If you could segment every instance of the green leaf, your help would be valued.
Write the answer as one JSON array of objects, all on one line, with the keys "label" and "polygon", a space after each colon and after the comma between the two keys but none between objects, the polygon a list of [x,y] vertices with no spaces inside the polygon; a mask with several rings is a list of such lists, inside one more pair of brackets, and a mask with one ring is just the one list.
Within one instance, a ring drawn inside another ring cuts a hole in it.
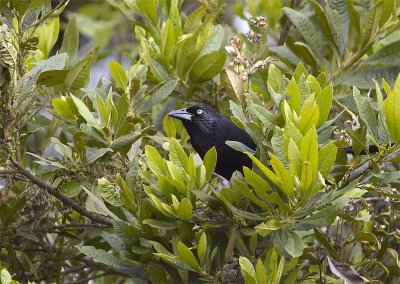
[{"label": "green leaf", "polygon": [[380,26],[383,26],[389,19],[391,15],[394,15],[395,11],[398,6],[398,4],[396,1],[397,7],[395,5],[395,0],[386,0],[381,2],[383,2],[382,14],[381,19]]},{"label": "green leaf", "polygon": [[314,180],[316,177],[318,169],[318,137],[315,128],[311,128],[305,135],[301,144],[300,151],[301,156],[303,161],[309,161],[310,163],[311,168],[312,172],[312,179]]},{"label": "green leaf", "polygon": [[359,11],[355,8],[354,1],[355,0],[348,0],[348,9],[350,20],[351,25],[353,26],[358,34],[360,34],[361,29],[360,24],[360,15]]},{"label": "green leaf", "polygon": [[226,60],[226,54],[223,52],[215,51],[202,56],[194,64],[189,75],[190,80],[194,82],[198,82],[205,81],[211,79],[221,72]]},{"label": "green leaf", "polygon": [[205,233],[206,232],[203,232],[200,237],[200,239],[198,243],[197,250],[198,257],[200,262],[200,265],[203,266],[205,261],[208,247],[207,244],[207,237]]},{"label": "green leaf", "polygon": [[99,112],[102,123],[102,125],[108,128],[109,126],[110,116],[110,112],[103,101],[99,95],[96,96],[97,104],[99,109],[98,113]]},{"label": "green leaf", "polygon": [[52,105],[55,111],[59,114],[65,117],[70,119],[74,119],[74,115],[72,111],[69,106],[68,102],[64,99],[66,98],[56,98],[52,100]]},{"label": "green leaf", "polygon": [[115,140],[112,143],[109,147],[110,148],[115,152],[119,151],[121,149],[126,146],[131,145],[138,140],[145,134],[145,130],[142,130],[142,132],[131,132],[122,136],[119,137]]},{"label": "green leaf", "polygon": [[268,200],[268,196],[266,195],[266,191],[270,191],[271,189],[270,185],[265,180],[248,168],[244,167],[243,169],[246,180],[252,187],[255,192],[260,196],[266,200]]},{"label": "green leaf", "polygon": [[355,87],[353,87],[353,97],[357,105],[357,108],[360,116],[367,125],[369,131],[373,136],[373,137],[377,138],[377,133],[378,123],[374,112],[368,98],[365,96],[361,96],[360,91]]},{"label": "green leaf", "polygon": [[328,119],[332,104],[333,94],[333,88],[331,84],[320,91],[316,98],[316,104],[318,105],[319,113],[320,113],[319,118],[317,125],[317,127],[322,125]]},{"label": "green leaf", "polygon": [[76,63],[71,67],[65,80],[65,87],[66,91],[68,91],[77,90],[81,88],[86,87],[89,82],[90,78],[90,73],[91,67],[93,60],[94,55],[90,54],[80,61]]},{"label": "green leaf", "polygon": [[225,88],[230,96],[234,99],[238,101],[243,106],[246,104],[244,90],[243,82],[240,78],[238,74],[234,71],[230,69],[225,69],[221,72],[220,77],[220,81],[221,83]]},{"label": "green leaf", "polygon": [[241,107],[240,107],[232,101],[230,99],[229,103],[231,112],[232,112],[233,116],[239,120],[239,121],[243,123],[243,122],[247,122],[246,116],[245,116]]},{"label": "green leaf", "polygon": [[318,167],[320,172],[322,176],[326,179],[332,168],[336,159],[337,152],[337,148],[333,143],[329,143],[322,147],[319,152],[318,157]]},{"label": "green leaf", "polygon": [[340,54],[343,55],[345,48],[347,44],[349,31],[350,27],[350,17],[348,9],[348,0],[332,0],[327,3],[326,12],[329,23],[332,30],[338,46]]},{"label": "green leaf", "polygon": [[327,39],[337,48],[337,43],[334,38],[333,33],[332,29],[331,31],[331,26],[329,25],[327,17],[327,13],[325,13],[319,3],[314,0],[312,0],[311,3],[313,7],[315,12],[315,16],[317,17],[319,23],[322,27],[322,29]]},{"label": "green leaf", "polygon": [[183,31],[188,34],[193,33],[194,33],[199,29],[201,22],[202,18],[206,15],[206,12],[207,6],[203,4],[200,8],[197,9],[190,13],[186,19],[184,24]]},{"label": "green leaf", "polygon": [[148,100],[144,100],[139,101],[137,105],[133,106],[139,111],[142,112],[146,112],[150,111],[153,106],[161,102],[169,96],[175,89],[178,83],[178,80],[171,80],[166,82],[153,94],[151,96]]},{"label": "green leaf", "polygon": [[[29,6],[29,2],[27,2],[23,0],[10,0],[10,5],[13,9],[14,8],[20,13],[21,17],[24,15]],[[6,283],[4,282],[3,284],[8,284],[8,282]],[[11,279],[10,280],[11,282]]]},{"label": "green leaf", "polygon": [[311,50],[315,55],[316,60],[321,64],[322,64],[324,57],[320,43],[321,41],[315,28],[307,16],[300,12],[295,10],[288,7],[284,7],[283,10],[286,15],[289,19],[296,27],[300,33],[306,41]]},{"label": "green leaf", "polygon": [[390,66],[394,66],[399,65],[400,61],[400,49],[398,48],[400,45],[400,41],[396,41],[394,42],[389,44],[383,47],[363,61],[363,64],[368,65]]},{"label": "green leaf", "polygon": [[254,150],[248,147],[242,143],[237,141],[232,141],[228,140],[224,143],[233,149],[239,152],[249,152],[254,154],[255,152]]},{"label": "green leaf", "polygon": [[175,124],[174,119],[173,119],[167,115],[165,115],[162,122],[163,128],[165,132],[167,137],[172,138],[176,138],[176,133],[177,133]]},{"label": "green leaf", "polygon": [[388,94],[388,95],[384,102],[384,109],[386,117],[386,122],[387,126],[395,141],[398,142],[400,141],[400,92],[398,91],[393,91]]},{"label": "green leaf", "polygon": [[88,165],[93,163],[97,160],[105,155],[106,153],[111,152],[112,152],[112,149],[110,148],[99,148],[97,149],[88,155],[87,159],[87,163]]},{"label": "green leaf", "polygon": [[121,65],[116,61],[112,61],[109,63],[109,67],[111,76],[114,80],[115,81],[117,90],[120,90],[120,93],[123,94],[127,92],[128,78],[128,77],[125,72]]},{"label": "green leaf", "polygon": [[163,23],[161,30],[161,36],[160,34],[161,39],[160,50],[163,60],[165,66],[169,71],[171,68],[171,61],[174,56],[174,52],[176,44],[174,29],[173,25],[170,19],[167,20],[167,21]]},{"label": "green leaf", "polygon": [[70,19],[65,30],[61,47],[59,53],[67,53],[68,55],[68,60],[70,64],[75,62],[77,59],[79,43],[79,33],[77,25],[76,17],[74,14]]},{"label": "green leaf", "polygon": [[284,246],[285,250],[293,257],[299,257],[303,254],[303,250],[305,246],[303,241],[301,237],[295,232],[297,231],[291,231],[289,234],[288,239],[285,245]]},{"label": "green leaf", "polygon": [[69,71],[67,70],[51,70],[47,71],[41,72],[36,82],[37,84],[44,85],[48,87],[50,87],[58,85],[64,82]]},{"label": "green leaf", "polygon": [[60,192],[69,197],[74,197],[78,195],[82,190],[82,186],[81,188],[82,183],[81,181],[73,180],[74,181],[69,181],[65,183],[63,183],[60,187]]},{"label": "green leaf", "polygon": [[320,113],[319,110],[318,106],[314,105],[316,106],[311,107],[305,114],[301,116],[298,125],[298,127],[302,134],[303,134],[307,133],[310,129],[316,126],[319,120]]},{"label": "green leaf", "polygon": [[221,47],[224,40],[225,35],[224,34],[224,29],[221,25],[217,25],[212,27],[209,34],[207,34],[207,38],[198,56],[200,58],[205,55],[220,50]]},{"label": "green leaf", "polygon": [[301,172],[302,166],[302,161],[301,157],[300,152],[295,142],[292,138],[290,138],[287,150],[287,157],[290,173],[294,176],[299,176]]},{"label": "green leaf", "polygon": [[171,162],[172,162],[177,166],[182,168],[186,170],[188,166],[188,158],[183,148],[180,144],[175,138],[171,138],[170,142],[169,143],[169,155]]},{"label": "green leaf", "polygon": [[90,258],[94,261],[99,263],[104,264],[117,270],[124,274],[129,275],[133,277],[138,276],[136,275],[139,265],[133,265],[130,263],[123,261],[112,254],[101,249],[97,249],[92,246],[75,246],[80,252]]},{"label": "green leaf", "polygon": [[256,268],[255,266],[256,273],[256,277],[257,283],[261,284],[262,283],[267,283],[267,276],[264,265],[261,259],[259,259],[261,258],[257,259]]},{"label": "green leaf", "polygon": [[255,204],[259,206],[259,207],[269,211],[270,208],[253,193],[245,183],[238,180],[233,180],[231,184],[235,189],[239,189],[239,191],[242,196],[246,197]]},{"label": "green leaf", "polygon": [[297,114],[300,114],[301,98],[300,90],[294,77],[292,77],[292,78],[287,86],[286,91],[285,89],[285,94],[289,96],[290,97],[287,101],[287,102],[291,109],[295,110]]},{"label": "green leaf", "polygon": [[263,123],[266,128],[270,129],[274,129],[275,125],[275,116],[263,106],[251,103],[249,103],[247,107],[252,117],[257,117]]},{"label": "green leaf", "polygon": [[333,247],[329,241],[326,235],[322,230],[318,228],[314,228],[314,235],[317,241],[328,251],[329,255],[335,259],[336,260],[340,260],[340,256],[339,255]]},{"label": "green leaf", "polygon": [[281,185],[280,181],[276,175],[273,172],[254,156],[252,154],[248,153],[246,153],[251,159],[253,162],[262,172],[269,180],[277,186],[280,187]]},{"label": "green leaf", "polygon": [[[156,264],[151,264],[146,266],[146,270],[148,274],[148,277],[152,284],[163,284],[170,283],[169,277],[170,277],[165,269],[162,265]],[[135,280],[132,281],[136,282]]]},{"label": "green leaf", "polygon": [[378,31],[383,9],[383,5],[381,0],[375,4],[375,5],[368,13],[366,22],[365,23],[364,30],[362,34],[362,39],[361,46],[364,47],[371,43],[371,41],[375,36]]},{"label": "green leaf", "polygon": [[167,170],[167,166],[165,161],[158,152],[155,148],[149,145],[146,145],[145,148],[146,161],[148,166],[153,173],[156,174],[166,174]]},{"label": "green leaf", "polygon": [[192,204],[189,199],[185,198],[179,203],[177,211],[178,217],[182,220],[186,221],[190,221],[192,218],[192,212],[193,208]]},{"label": "green leaf", "polygon": [[270,233],[274,231],[276,231],[282,228],[283,224],[280,222],[276,220],[271,220],[266,222],[265,222],[258,225],[254,228],[258,234],[264,237]]},{"label": "green leaf", "polygon": [[88,125],[88,126],[99,127],[99,125],[98,121],[93,115],[87,106],[79,99],[73,95],[71,94],[70,96],[78,110],[79,114],[84,118]]},{"label": "green leaf", "polygon": [[333,223],[341,209],[340,208],[337,204],[333,204],[329,206],[304,219],[300,219],[299,222],[305,224],[311,225],[313,227],[318,227],[331,225]]},{"label": "green leaf", "polygon": [[209,181],[212,176],[215,170],[215,169],[217,162],[217,153],[215,147],[212,147],[212,148],[208,150],[204,158],[203,163],[206,169],[206,179]]},{"label": "green leaf", "polygon": [[121,201],[119,197],[119,193],[115,185],[111,184],[108,180],[103,177],[103,178],[97,180],[98,184],[98,187],[101,193],[101,195],[104,199],[106,201],[110,204],[114,206],[120,206],[122,205]]},{"label": "green leaf", "polygon": [[240,268],[243,273],[247,284],[256,284],[257,282],[256,277],[256,273],[254,268],[251,262],[248,258],[241,256],[239,258],[239,262]]},{"label": "green leaf", "polygon": [[365,123],[361,120],[362,122],[361,127],[354,130],[350,128],[346,130],[349,135],[352,139],[352,148],[355,154],[355,155],[359,155],[363,149],[364,150],[366,147],[366,143],[367,139],[366,138],[367,130],[365,126]]},{"label": "green leaf", "polygon": [[157,24],[157,11],[158,11],[156,2],[158,1],[154,0],[138,0],[137,3],[138,7],[142,13],[148,17],[151,20],[152,24],[156,26]]},{"label": "green leaf", "polygon": [[120,198],[121,202],[126,209],[131,213],[136,216],[138,215],[137,203],[135,195],[133,191],[128,186],[128,182],[130,186],[132,186],[131,177],[134,173],[131,173],[134,171],[135,163],[131,163],[130,169],[126,177],[127,182],[124,181],[118,174],[116,177],[117,184],[120,186]]},{"label": "green leaf", "polygon": [[156,196],[152,194],[148,194],[148,195],[154,204],[157,209],[163,214],[168,217],[176,217],[173,209],[172,206],[170,206],[166,204],[161,202]]},{"label": "green leaf", "polygon": [[265,219],[253,213],[241,210],[232,205],[225,197],[220,194],[218,196],[224,203],[229,209],[233,214],[240,218],[245,219],[256,221],[260,221]]},{"label": "green leaf", "polygon": [[162,221],[151,219],[145,219],[147,220],[143,220],[142,223],[150,226],[157,229],[166,230],[173,230],[177,229],[178,226],[176,222],[172,222]]},{"label": "green leaf", "polygon": [[368,68],[363,71],[358,72],[353,75],[349,75],[347,74],[337,79],[335,83],[336,85],[341,84],[350,86],[354,86],[358,88],[365,89],[371,89],[375,88],[375,84],[373,80],[378,81],[382,79],[380,78],[384,78],[388,83],[392,85],[396,80],[400,71],[400,66],[393,66],[391,67],[374,69]]},{"label": "green leaf", "polygon": [[180,240],[177,247],[179,255],[179,259],[186,264],[190,266],[195,269],[195,270],[200,271],[200,268],[198,263],[194,255],[188,247],[184,245]]},{"label": "green leaf", "polygon": [[115,125],[111,125],[114,130],[114,133],[117,133],[124,124],[126,120],[128,114],[129,108],[129,104],[128,97],[127,93],[124,93],[119,100],[116,106],[116,108],[118,115],[117,120],[115,120],[116,124]]},{"label": "green leaf", "polygon": [[311,163],[308,161],[304,161],[302,165],[301,178],[300,177],[301,188],[303,192],[303,193],[307,193],[314,180],[313,175],[313,168],[311,167]]},{"label": "green leaf", "polygon": [[12,281],[12,277],[10,273],[9,273],[7,269],[3,268],[0,273],[0,280],[2,284],[10,284]]}]

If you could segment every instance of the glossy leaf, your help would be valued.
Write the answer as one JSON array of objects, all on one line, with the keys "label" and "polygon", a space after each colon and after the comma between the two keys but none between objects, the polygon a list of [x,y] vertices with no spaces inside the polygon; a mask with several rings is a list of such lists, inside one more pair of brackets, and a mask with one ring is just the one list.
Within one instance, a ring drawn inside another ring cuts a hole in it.
[{"label": "glossy leaf", "polygon": [[188,221],[192,219],[192,213],[193,207],[189,199],[185,198],[179,203],[179,205],[177,211],[178,216],[181,220]]},{"label": "glossy leaf", "polygon": [[186,264],[190,266],[196,270],[200,270],[199,264],[198,263],[194,255],[187,246],[185,246],[182,242],[178,242],[178,247],[177,247],[179,254],[179,259]]},{"label": "glossy leaf", "polygon": [[116,84],[117,90],[121,90],[121,92],[122,94],[126,92],[128,82],[128,78],[124,70],[120,64],[116,61],[112,61],[109,63],[109,67],[111,75]]},{"label": "glossy leaf", "polygon": [[217,153],[215,147],[211,147],[213,148],[209,149],[204,157],[203,164],[205,166],[206,170],[206,180],[210,180],[214,172],[217,162]]},{"label": "glossy leaf", "polygon": [[194,64],[189,75],[190,80],[194,82],[199,82],[211,79],[220,73],[225,63],[226,58],[226,54],[218,51],[214,51],[199,58]]},{"label": "glossy leaf", "polygon": [[395,141],[398,142],[400,141],[400,92],[392,91],[387,97],[384,102],[384,109],[386,117],[386,120],[387,126]]}]

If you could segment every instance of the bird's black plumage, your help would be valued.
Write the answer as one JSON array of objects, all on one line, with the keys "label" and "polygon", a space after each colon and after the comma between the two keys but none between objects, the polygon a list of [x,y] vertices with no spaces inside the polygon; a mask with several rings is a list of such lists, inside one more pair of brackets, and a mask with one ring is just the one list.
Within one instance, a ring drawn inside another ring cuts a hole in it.
[{"label": "bird's black plumage", "polygon": [[243,130],[212,108],[204,104],[199,104],[186,108],[170,112],[168,116],[180,119],[189,134],[192,146],[203,159],[208,150],[214,146],[217,152],[217,163],[215,172],[227,179],[230,179],[234,171],[243,171],[243,166],[251,167],[251,159],[245,154],[235,150],[227,145],[225,141],[236,141],[241,143],[254,150],[256,149],[256,145],[247,132]]}]

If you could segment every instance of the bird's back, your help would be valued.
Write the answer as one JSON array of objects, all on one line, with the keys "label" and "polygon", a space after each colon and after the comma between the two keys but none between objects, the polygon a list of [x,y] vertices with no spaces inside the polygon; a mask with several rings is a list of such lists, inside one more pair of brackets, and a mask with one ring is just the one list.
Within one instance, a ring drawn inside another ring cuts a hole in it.
[{"label": "bird's back", "polygon": [[222,116],[219,122],[209,133],[201,132],[196,132],[191,135],[191,144],[203,159],[208,150],[214,146],[217,152],[217,163],[215,172],[227,179],[229,179],[235,170],[242,172],[243,166],[251,167],[252,163],[250,158],[245,154],[235,150],[225,143],[227,141],[236,141],[241,143],[254,150],[257,148],[255,144],[247,132],[238,127],[229,120]]}]

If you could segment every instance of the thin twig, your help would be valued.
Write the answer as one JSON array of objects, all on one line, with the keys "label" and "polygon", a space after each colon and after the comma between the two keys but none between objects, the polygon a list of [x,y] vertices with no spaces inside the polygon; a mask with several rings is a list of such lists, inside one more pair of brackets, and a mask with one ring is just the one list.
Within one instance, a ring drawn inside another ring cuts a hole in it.
[{"label": "thin twig", "polygon": [[0,175],[4,176],[13,175],[19,174],[19,171],[12,169],[0,169]]},{"label": "thin twig", "polygon": [[92,227],[95,228],[108,228],[109,226],[104,224],[90,223],[88,224],[83,223],[79,224],[65,224],[54,226],[53,225],[52,229],[60,229],[58,230],[67,229],[83,229]]},{"label": "thin twig", "polygon": [[78,203],[68,197],[64,195],[55,188],[45,181],[42,180],[37,177],[30,171],[26,169],[19,163],[11,159],[12,164],[16,167],[21,174],[27,178],[33,183],[45,190],[50,194],[71,207],[82,215],[87,217],[93,221],[110,226],[112,226],[112,218],[98,214],[90,211]]}]

